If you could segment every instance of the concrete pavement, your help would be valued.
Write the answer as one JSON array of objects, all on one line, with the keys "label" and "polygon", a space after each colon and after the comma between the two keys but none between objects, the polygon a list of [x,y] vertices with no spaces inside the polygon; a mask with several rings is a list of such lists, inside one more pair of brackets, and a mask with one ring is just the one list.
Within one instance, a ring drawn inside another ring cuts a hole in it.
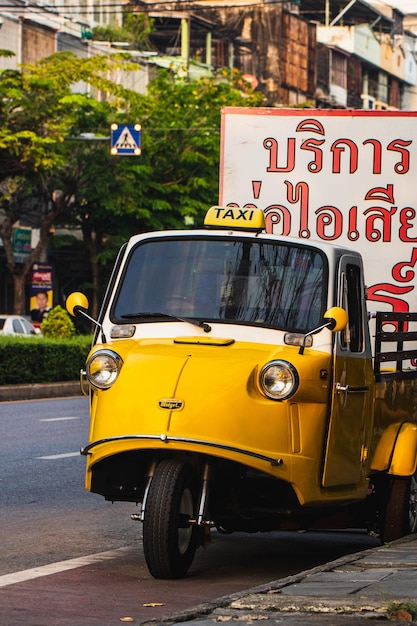
[{"label": "concrete pavement", "polygon": [[391,624],[417,623],[417,535],[414,534],[392,543],[344,557],[304,572],[268,584],[231,595],[167,618],[141,623],[151,625],[177,626],[186,622],[191,626],[213,626],[221,622],[235,622],[241,624],[252,624],[262,621],[262,626],[371,626],[376,620],[387,621]]}]

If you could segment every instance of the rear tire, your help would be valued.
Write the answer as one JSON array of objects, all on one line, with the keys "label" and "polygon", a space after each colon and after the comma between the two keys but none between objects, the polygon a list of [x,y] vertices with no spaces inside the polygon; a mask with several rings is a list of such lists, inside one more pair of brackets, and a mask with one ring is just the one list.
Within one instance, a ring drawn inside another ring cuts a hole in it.
[{"label": "rear tire", "polygon": [[385,485],[388,490],[388,499],[385,504],[381,522],[380,536],[382,542],[390,542],[417,531],[417,471],[412,477],[389,477]]},{"label": "rear tire", "polygon": [[151,574],[154,578],[171,579],[180,578],[185,576],[193,560],[197,545],[198,530],[196,525],[191,525],[188,520],[195,519],[196,497],[196,480],[193,468],[189,465],[174,459],[168,459],[161,462],[157,467],[151,482],[146,504],[145,518],[143,525],[143,542],[145,559]]}]

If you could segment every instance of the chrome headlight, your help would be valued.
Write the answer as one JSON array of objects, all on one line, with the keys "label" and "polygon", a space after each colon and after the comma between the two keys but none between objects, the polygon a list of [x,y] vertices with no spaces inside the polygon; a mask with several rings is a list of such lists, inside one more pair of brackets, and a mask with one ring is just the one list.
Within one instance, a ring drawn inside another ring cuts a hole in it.
[{"label": "chrome headlight", "polygon": [[266,396],[274,400],[283,400],[292,396],[298,388],[299,380],[298,374],[294,366],[286,361],[279,360],[275,360],[266,364],[262,369],[259,376],[260,387]]},{"label": "chrome headlight", "polygon": [[88,379],[91,385],[100,389],[108,389],[113,385],[117,378],[123,364],[123,361],[119,355],[111,350],[105,349],[95,352],[88,360],[86,370]]}]

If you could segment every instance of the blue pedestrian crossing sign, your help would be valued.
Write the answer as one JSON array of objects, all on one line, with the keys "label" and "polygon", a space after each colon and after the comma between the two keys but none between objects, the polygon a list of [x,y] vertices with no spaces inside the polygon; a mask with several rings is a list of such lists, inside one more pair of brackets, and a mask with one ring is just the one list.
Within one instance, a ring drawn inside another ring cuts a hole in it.
[{"label": "blue pedestrian crossing sign", "polygon": [[127,125],[119,125],[115,123],[111,125],[111,146],[110,153],[114,155],[137,156],[141,155],[141,124]]}]

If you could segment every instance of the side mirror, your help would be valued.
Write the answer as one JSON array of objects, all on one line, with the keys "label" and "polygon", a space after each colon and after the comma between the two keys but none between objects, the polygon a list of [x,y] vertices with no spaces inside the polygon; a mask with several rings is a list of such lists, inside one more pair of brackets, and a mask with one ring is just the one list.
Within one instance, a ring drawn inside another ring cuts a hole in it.
[{"label": "side mirror", "polygon": [[89,303],[87,297],[83,293],[79,292],[72,292],[66,300],[66,309],[70,315],[75,316],[80,313],[80,309],[86,311],[89,307]]},{"label": "side mirror", "polygon": [[339,307],[332,307],[324,313],[324,323],[318,327],[310,331],[304,335],[302,343],[299,349],[299,354],[304,354],[306,338],[319,332],[325,328],[329,328],[332,332],[336,332],[344,329],[348,322],[348,317],[347,313],[343,308]]},{"label": "side mirror", "polygon": [[89,307],[89,303],[87,297],[83,293],[79,292],[72,292],[66,300],[66,308],[70,315],[74,316],[80,315],[87,319],[95,325],[97,329],[101,332],[102,342],[106,344],[106,338],[101,324],[87,313]]},{"label": "side mirror", "polygon": [[324,319],[332,323],[330,324],[329,322],[328,326],[332,332],[336,332],[342,330],[347,326],[348,322],[348,314],[343,308],[339,307],[332,307],[324,313]]}]

